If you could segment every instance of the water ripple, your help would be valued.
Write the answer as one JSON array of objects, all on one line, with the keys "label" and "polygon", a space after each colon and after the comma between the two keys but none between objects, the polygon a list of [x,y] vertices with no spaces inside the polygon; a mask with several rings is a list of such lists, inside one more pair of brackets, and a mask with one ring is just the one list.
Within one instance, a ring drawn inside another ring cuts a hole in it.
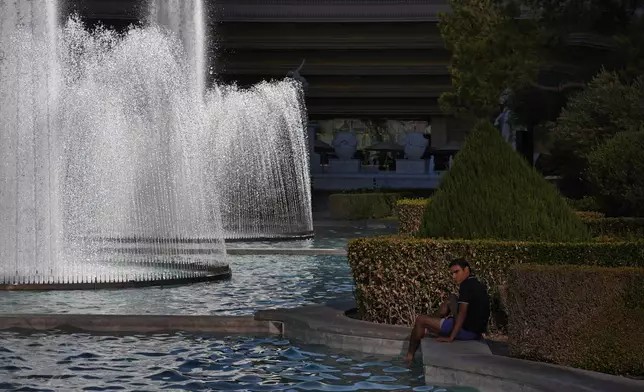
[{"label": "water ripple", "polygon": [[[0,332],[0,337],[13,356],[0,356],[0,389],[23,391],[67,390],[102,391],[135,390],[174,390],[197,391],[205,390],[266,392],[279,391],[313,391],[336,392],[372,390],[391,391],[405,390],[430,391],[424,385],[420,366],[408,369],[396,361],[382,361],[377,357],[362,355],[338,355],[320,347],[300,347],[276,338],[216,337],[180,333],[171,335],[101,336],[50,333],[30,335],[13,332]],[[35,352],[30,346],[37,339],[42,347]],[[25,358],[30,366],[24,366],[15,358]],[[354,371],[351,363],[360,363],[359,371]]]},{"label": "water ripple", "polygon": [[[0,313],[43,313],[109,314],[224,315],[251,315],[261,309],[288,308],[327,302],[331,300],[353,298],[353,282],[346,256],[294,256],[272,255],[268,256],[230,256],[228,260],[232,271],[232,279],[227,281],[161,288],[148,288],[133,290],[107,290],[85,291],[81,294],[68,291],[34,292],[0,292]],[[30,342],[35,346],[39,346],[41,342]]]}]

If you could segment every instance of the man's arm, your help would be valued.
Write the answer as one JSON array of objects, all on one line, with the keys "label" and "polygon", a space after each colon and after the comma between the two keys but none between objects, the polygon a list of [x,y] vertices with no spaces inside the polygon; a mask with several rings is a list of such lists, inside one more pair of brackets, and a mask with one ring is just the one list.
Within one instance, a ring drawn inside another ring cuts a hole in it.
[{"label": "man's arm", "polygon": [[458,307],[458,313],[454,323],[454,325],[449,337],[439,339],[440,341],[449,342],[453,341],[456,337],[461,329],[467,315],[468,306],[472,299],[472,293],[470,285],[470,282],[466,281],[460,285],[459,290]]},{"label": "man's arm", "polygon": [[461,302],[459,305],[458,315],[457,315],[454,326],[449,337],[449,340],[452,341],[455,339],[461,329],[466,317],[467,312],[468,308],[468,304]]}]

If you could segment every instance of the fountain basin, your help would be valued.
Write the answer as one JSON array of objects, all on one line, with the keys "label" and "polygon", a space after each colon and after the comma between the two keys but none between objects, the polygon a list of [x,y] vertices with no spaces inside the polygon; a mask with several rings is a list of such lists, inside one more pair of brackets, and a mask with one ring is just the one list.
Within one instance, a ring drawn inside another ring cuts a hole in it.
[{"label": "fountain basin", "polygon": [[[231,268],[227,265],[195,265],[176,263],[169,263],[159,264],[147,263],[142,269],[148,269],[147,273],[143,272],[130,276],[126,274],[117,276],[112,279],[108,277],[97,277],[93,279],[68,277],[62,278],[18,276],[14,277],[6,276],[0,278],[0,291],[14,291],[91,290],[137,288],[157,286],[173,286],[226,280],[231,278]],[[128,264],[123,262],[118,265]],[[142,267],[137,265],[138,269]]]}]

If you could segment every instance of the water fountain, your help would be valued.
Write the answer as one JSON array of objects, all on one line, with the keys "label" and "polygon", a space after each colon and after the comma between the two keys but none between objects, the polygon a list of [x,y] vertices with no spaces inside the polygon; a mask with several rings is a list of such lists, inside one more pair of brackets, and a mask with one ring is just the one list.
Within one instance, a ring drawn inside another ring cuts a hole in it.
[{"label": "water fountain", "polygon": [[45,8],[40,3],[26,2],[0,1],[0,227],[0,282],[8,279],[7,274],[22,280],[33,275],[66,276],[70,266],[61,260],[61,243],[62,225],[58,187],[61,174],[57,160],[59,153],[59,134],[55,125],[56,102],[60,86],[60,76],[56,53],[57,9],[55,1],[47,1]]},{"label": "water fountain", "polygon": [[[206,93],[207,104],[213,133],[207,150],[212,152],[204,155],[209,167],[210,201],[219,201],[219,205],[211,205],[210,211],[220,210],[226,241],[305,238],[312,236],[311,189],[308,161],[308,150],[304,133],[305,108],[301,96],[301,87],[295,79],[257,84],[247,91],[231,86],[215,86]],[[205,10],[201,0],[151,0],[148,19],[151,23],[163,26],[180,38],[190,60],[189,66],[196,89],[204,90],[205,73],[207,61]]]},{"label": "water fountain", "polygon": [[37,3],[0,0],[0,223],[0,289],[34,289],[119,287],[210,280],[231,276],[226,261],[224,238],[292,236],[311,233],[310,187],[298,84],[291,81],[263,83],[248,91],[230,87],[206,88],[205,14],[202,1],[154,0],[149,7],[150,27],[132,29],[122,36],[107,30],[87,31],[79,20],[71,18],[63,28],[58,27],[57,0],[45,0],[46,8]]},{"label": "water fountain", "polygon": [[302,103],[296,81],[284,81],[277,83],[261,83],[246,92],[233,87],[211,94],[212,118],[218,129],[216,142],[212,149],[219,159],[215,169],[217,184],[227,184],[218,190],[222,217],[227,240],[302,238],[312,236],[311,189],[308,161],[308,147],[306,139],[302,137],[303,127],[301,113]]}]

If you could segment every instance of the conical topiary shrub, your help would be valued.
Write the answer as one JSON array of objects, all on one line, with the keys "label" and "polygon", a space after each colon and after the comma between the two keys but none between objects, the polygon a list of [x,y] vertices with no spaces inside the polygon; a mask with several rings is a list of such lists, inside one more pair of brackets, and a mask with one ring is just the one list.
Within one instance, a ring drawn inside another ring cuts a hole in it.
[{"label": "conical topiary shrub", "polygon": [[585,225],[560,195],[557,189],[547,181],[503,139],[498,130],[486,121],[479,123],[468,137],[463,147],[454,160],[452,168],[446,173],[425,212],[419,233],[421,237],[534,241],[569,242],[590,240],[590,235]]}]

